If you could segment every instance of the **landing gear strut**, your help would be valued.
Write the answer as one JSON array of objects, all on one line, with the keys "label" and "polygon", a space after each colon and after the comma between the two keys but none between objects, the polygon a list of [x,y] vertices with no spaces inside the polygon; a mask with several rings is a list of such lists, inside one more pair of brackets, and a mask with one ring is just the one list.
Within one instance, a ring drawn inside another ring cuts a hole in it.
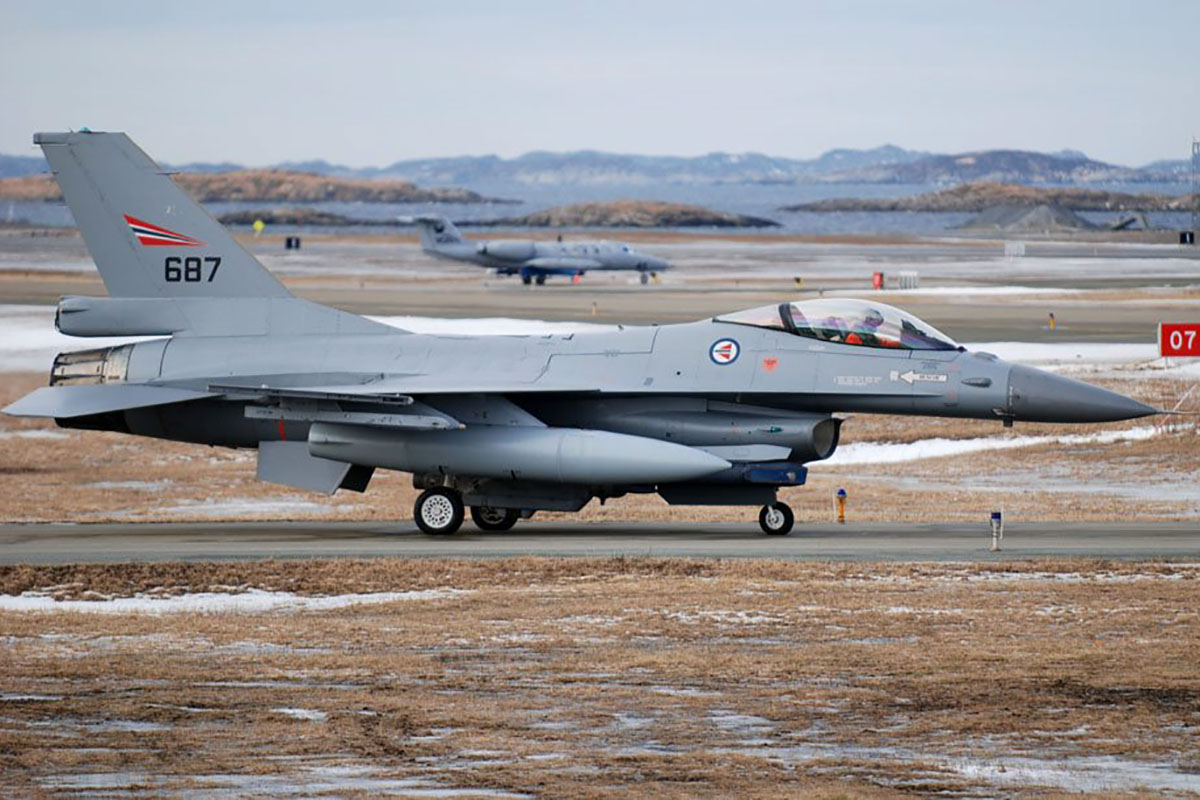
[{"label": "landing gear strut", "polygon": [[470,510],[472,520],[479,529],[486,531],[505,531],[511,529],[521,517],[520,509],[495,508],[484,506],[472,506]]},{"label": "landing gear strut", "polygon": [[418,527],[428,535],[449,535],[457,532],[464,520],[464,506],[460,495],[457,491],[444,487],[436,487],[424,491],[415,502],[413,516]]},{"label": "landing gear strut", "polygon": [[776,502],[762,508],[759,515],[759,525],[767,535],[787,535],[792,529],[794,522],[794,515],[789,506],[781,502]]}]

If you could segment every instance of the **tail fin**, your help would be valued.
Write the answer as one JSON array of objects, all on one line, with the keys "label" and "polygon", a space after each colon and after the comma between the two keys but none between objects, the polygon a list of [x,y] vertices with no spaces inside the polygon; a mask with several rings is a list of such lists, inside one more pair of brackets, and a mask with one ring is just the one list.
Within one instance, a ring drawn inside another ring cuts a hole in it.
[{"label": "tail fin", "polygon": [[35,133],[34,143],[40,145],[111,297],[214,298],[239,297],[291,297],[290,293],[210,215],[182,190],[164,171],[123,133]]},{"label": "tail fin", "polygon": [[439,215],[414,216],[413,221],[418,224],[422,249],[426,251],[436,251],[440,245],[461,243],[463,239],[459,231],[449,219]]}]

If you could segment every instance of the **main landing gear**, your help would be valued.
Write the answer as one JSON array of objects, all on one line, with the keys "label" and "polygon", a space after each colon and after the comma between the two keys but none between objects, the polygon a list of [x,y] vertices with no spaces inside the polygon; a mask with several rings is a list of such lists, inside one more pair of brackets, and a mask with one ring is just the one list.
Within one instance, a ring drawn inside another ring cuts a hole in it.
[{"label": "main landing gear", "polygon": [[521,517],[520,511],[516,509],[495,508],[484,506],[472,506],[471,511],[471,518],[477,527],[485,531],[506,531],[512,528]]},{"label": "main landing gear", "polygon": [[786,535],[792,530],[794,522],[794,515],[789,506],[781,502],[776,502],[762,508],[759,515],[759,525],[767,535]]},{"label": "main landing gear", "polygon": [[[461,495],[458,491],[444,487],[435,487],[422,492],[415,502],[413,516],[418,527],[425,533],[431,535],[451,535],[458,531],[464,521],[465,511]],[[472,520],[479,529],[486,531],[506,531],[512,528],[521,517],[520,509],[493,508],[484,506],[473,506],[470,510]]]},{"label": "main landing gear", "polygon": [[460,495],[457,491],[444,487],[435,487],[421,493],[414,504],[414,520],[422,531],[430,535],[450,535],[458,530],[464,519],[464,506]]}]

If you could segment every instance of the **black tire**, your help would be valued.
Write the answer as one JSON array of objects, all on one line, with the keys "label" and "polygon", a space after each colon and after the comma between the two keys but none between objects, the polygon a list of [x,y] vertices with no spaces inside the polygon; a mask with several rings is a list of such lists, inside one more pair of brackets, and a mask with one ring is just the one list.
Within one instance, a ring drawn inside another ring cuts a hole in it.
[{"label": "black tire", "polygon": [[470,510],[471,517],[475,525],[480,529],[486,531],[506,531],[512,528],[520,518],[520,513],[519,509],[473,506]]},{"label": "black tire", "polygon": [[541,286],[546,283],[546,275],[540,274],[536,276],[535,281],[536,285]]},{"label": "black tire", "polygon": [[443,487],[436,487],[425,491],[418,497],[414,505],[413,517],[418,527],[425,533],[431,535],[451,535],[460,528],[464,520],[464,506],[460,494],[455,490]]},{"label": "black tire", "polygon": [[648,285],[650,278],[648,274],[644,272],[640,273],[640,281],[641,285]]},{"label": "black tire", "polygon": [[530,285],[532,282],[532,276],[528,275],[522,275],[521,280],[524,285]]},{"label": "black tire", "polygon": [[771,505],[765,506],[760,510],[759,523],[762,530],[769,535],[787,535],[792,530],[794,523],[794,515],[789,506],[781,502],[777,502]]}]

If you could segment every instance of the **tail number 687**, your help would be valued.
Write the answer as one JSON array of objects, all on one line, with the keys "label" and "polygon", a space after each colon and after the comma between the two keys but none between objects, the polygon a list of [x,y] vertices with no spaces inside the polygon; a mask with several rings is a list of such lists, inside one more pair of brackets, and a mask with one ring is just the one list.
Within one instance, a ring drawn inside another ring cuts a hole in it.
[{"label": "tail number 687", "polygon": [[164,267],[164,277],[167,282],[213,282],[221,263],[221,258],[216,256],[202,257],[186,257],[170,256],[165,258]]}]

